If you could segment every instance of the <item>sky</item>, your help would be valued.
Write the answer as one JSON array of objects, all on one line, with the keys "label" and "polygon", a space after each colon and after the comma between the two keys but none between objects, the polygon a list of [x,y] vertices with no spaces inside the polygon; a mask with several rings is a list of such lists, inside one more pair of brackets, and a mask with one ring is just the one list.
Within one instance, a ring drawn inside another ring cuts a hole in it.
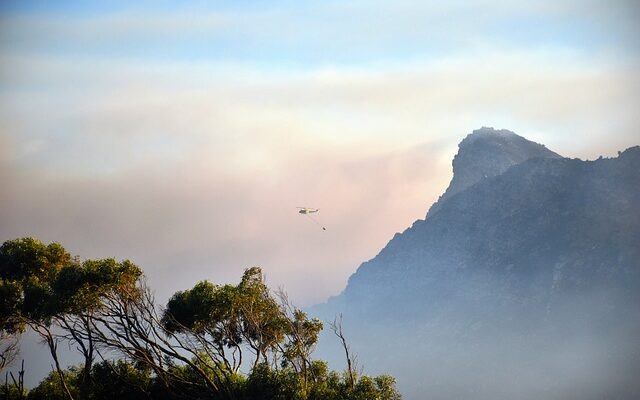
[{"label": "sky", "polygon": [[[160,300],[203,279],[218,283],[237,282],[246,267],[261,265],[272,288],[282,286],[297,305],[312,305],[339,293],[359,264],[375,256],[393,235],[420,219],[448,185],[457,144],[472,130],[485,126],[512,130],[565,156],[586,159],[616,156],[618,151],[640,143],[640,2],[592,0],[545,1],[327,1],[317,2],[291,1],[124,2],[0,1],[0,242],[26,235],[57,242],[84,258],[112,257],[134,261],[144,269]],[[317,218],[326,231],[296,212],[297,206],[320,207]]]}]

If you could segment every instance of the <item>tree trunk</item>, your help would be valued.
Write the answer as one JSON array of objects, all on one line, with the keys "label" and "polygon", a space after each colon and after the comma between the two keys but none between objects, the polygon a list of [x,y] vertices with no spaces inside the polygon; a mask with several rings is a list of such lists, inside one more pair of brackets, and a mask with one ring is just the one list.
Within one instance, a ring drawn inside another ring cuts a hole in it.
[{"label": "tree trunk", "polygon": [[74,399],[67,385],[62,368],[61,368],[57,354],[57,341],[55,341],[51,333],[48,329],[45,329],[45,337],[50,350],[50,352],[55,363],[56,370],[58,374],[62,387],[65,393],[69,400],[74,400]]}]

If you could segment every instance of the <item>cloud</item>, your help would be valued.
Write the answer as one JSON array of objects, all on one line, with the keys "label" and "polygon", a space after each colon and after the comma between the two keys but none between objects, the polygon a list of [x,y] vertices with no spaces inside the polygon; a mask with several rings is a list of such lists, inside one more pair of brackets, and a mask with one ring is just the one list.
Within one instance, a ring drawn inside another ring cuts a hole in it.
[{"label": "cloud", "polygon": [[[256,169],[250,175],[227,177],[224,170],[208,170],[197,163],[182,162],[143,166],[118,174],[75,179],[49,178],[4,168],[8,175],[2,177],[3,193],[0,215],[2,239],[25,235],[60,241],[73,251],[87,257],[113,256],[132,259],[141,264],[156,282],[163,297],[198,280],[207,278],[218,282],[236,280],[244,267],[263,265],[272,282],[284,286],[302,303],[321,301],[343,285],[352,267],[371,255],[384,244],[390,229],[400,229],[422,213],[429,198],[437,195],[415,169],[433,170],[437,166],[429,145],[406,151],[375,156],[352,156],[323,150],[306,154],[306,162],[294,157],[288,160],[294,167],[271,174]],[[295,207],[301,205],[319,206],[322,210],[318,218],[329,228],[326,233],[298,213]]]},{"label": "cloud", "polygon": [[[40,140],[49,144],[50,149],[40,148],[49,169],[66,167],[68,173],[108,171],[133,161],[144,162],[148,157],[194,158],[194,153],[206,153],[209,162],[240,168],[262,162],[264,168],[279,158],[267,154],[301,151],[310,146],[336,146],[366,142],[364,149],[402,148],[434,138],[448,137],[454,146],[460,135],[482,125],[509,127],[526,135],[539,134],[539,139],[563,152],[568,143],[554,140],[565,133],[574,132],[605,144],[607,153],[632,143],[638,116],[632,110],[638,105],[637,63],[602,62],[579,53],[530,50],[504,54],[499,52],[482,52],[432,61],[419,61],[368,67],[320,67],[301,71],[275,72],[241,64],[236,68],[203,62],[163,64],[115,60],[99,63],[95,60],[58,57],[8,58],[2,61],[2,70],[13,71],[25,82],[37,81],[46,75],[48,83],[33,89],[30,83],[7,89],[0,96],[0,113],[22,140]],[[595,156],[575,147],[567,150],[577,156]],[[603,139],[612,130],[618,134],[616,144]]]},{"label": "cloud", "polygon": [[[525,8],[510,2],[501,8],[490,2],[426,6],[407,2],[384,4],[329,2],[321,5],[246,9],[153,11],[161,15],[131,9],[105,15],[66,16],[42,13],[3,15],[0,66],[0,185],[0,240],[28,234],[59,241],[84,257],[129,257],[147,269],[164,296],[205,277],[215,281],[236,280],[244,267],[261,263],[274,283],[283,284],[301,304],[311,304],[339,291],[360,262],[372,257],[393,235],[424,215],[429,206],[446,187],[457,142],[470,131],[484,125],[510,129],[567,156],[589,158],[612,154],[638,142],[640,80],[635,42],[622,37],[632,31],[626,5],[617,5],[601,16],[602,3],[578,9],[577,3],[536,3]],[[553,36],[568,18],[575,20],[565,33],[591,33],[589,46],[574,40],[553,41],[533,27],[546,26]],[[294,212],[296,206],[320,207],[326,234]],[[362,62],[346,62],[350,53],[360,53]],[[601,33],[602,26],[613,26],[607,35]],[[516,32],[529,32],[531,37],[517,37]]]}]

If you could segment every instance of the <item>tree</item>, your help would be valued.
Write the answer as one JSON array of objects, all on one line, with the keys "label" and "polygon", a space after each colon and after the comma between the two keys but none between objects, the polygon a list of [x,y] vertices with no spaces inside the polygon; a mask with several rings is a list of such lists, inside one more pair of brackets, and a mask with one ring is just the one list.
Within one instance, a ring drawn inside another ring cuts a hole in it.
[{"label": "tree", "polygon": [[243,337],[253,351],[255,356],[253,364],[254,368],[261,361],[268,363],[269,352],[277,351],[279,343],[284,339],[286,322],[286,317],[277,301],[274,297],[265,283],[261,268],[253,267],[245,270],[241,281],[237,287],[238,297],[237,306],[241,317],[242,327],[241,332]]},{"label": "tree", "polygon": [[11,364],[15,359],[19,350],[19,341],[20,335],[24,330],[24,324],[17,318],[19,305],[21,301],[21,292],[19,284],[14,281],[6,280],[0,278],[0,371]]},{"label": "tree", "polygon": [[[187,290],[176,292],[163,308],[158,307],[140,269],[131,262],[108,259],[79,261],[57,243],[46,245],[36,239],[24,238],[5,242],[0,248],[0,334],[14,342],[27,327],[43,337],[55,364],[54,371],[29,393],[29,399],[101,399],[115,395],[122,399],[247,399],[337,400],[374,398],[382,400],[399,400],[393,378],[358,376],[340,324],[334,322],[333,327],[346,351],[348,370],[343,375],[329,370],[326,363],[311,358],[323,326],[321,322],[292,305],[283,290],[274,295],[265,283],[261,268],[248,268],[237,285],[217,285],[203,280]],[[58,361],[57,348],[61,340],[74,347],[84,356],[84,364],[64,370]],[[17,350],[17,345],[9,346],[1,353],[0,362],[5,364]],[[15,385],[17,392],[5,384],[5,396],[23,396],[21,384]],[[102,363],[94,363],[96,356],[103,357]],[[246,373],[241,370],[243,366],[250,367]]]},{"label": "tree", "polygon": [[[89,372],[90,376],[83,380],[90,383],[85,390],[84,396],[89,399],[101,400],[115,398],[119,400],[128,400],[149,399],[152,388],[152,378],[149,373],[137,369],[131,364],[121,360],[115,361],[104,361],[94,364]],[[27,400],[64,400],[67,396],[61,385],[56,373],[52,372],[46,377],[33,389],[28,394]],[[64,372],[68,390],[76,397],[82,396],[80,387],[85,371],[83,367],[69,367]]]},{"label": "tree", "polygon": [[123,360],[118,360],[114,361],[104,361],[97,363],[92,366],[90,380],[86,380],[91,382],[88,393],[88,397],[92,399],[104,399],[115,398],[119,400],[129,400],[146,399],[150,397],[152,389],[153,380],[149,370],[141,370],[134,365]]},{"label": "tree", "polygon": [[162,318],[163,327],[171,335],[179,337],[181,342],[189,344],[203,353],[204,357],[195,351],[191,352],[205,368],[213,374],[216,384],[231,393],[235,390],[236,377],[243,360],[243,354],[248,348],[253,354],[253,369],[260,361],[268,362],[270,352],[276,351],[285,334],[285,319],[278,304],[264,283],[261,270],[256,267],[245,270],[240,284],[219,286],[206,281],[199,282],[191,289],[175,293],[168,302]]},{"label": "tree", "polygon": [[55,323],[64,332],[57,336],[75,345],[84,358],[83,372],[80,383],[80,393],[84,393],[96,353],[93,323],[93,316],[104,308],[104,300],[111,294],[118,292],[131,290],[136,284],[137,279],[142,276],[141,270],[128,260],[118,262],[113,259],[103,259],[99,260],[87,260],[81,263],[71,263],[61,268],[53,280],[52,287],[55,296],[56,312],[53,316]]},{"label": "tree", "polygon": [[283,355],[282,366],[290,365],[295,370],[300,380],[303,393],[307,394],[310,375],[313,379],[317,378],[313,372],[311,356],[317,343],[320,333],[323,328],[322,322],[315,318],[310,320],[306,313],[292,305],[286,293],[282,289],[278,293],[281,309],[285,318],[286,326],[285,330],[286,334],[286,339],[280,348]]},{"label": "tree", "polygon": [[51,330],[52,318],[56,313],[54,295],[50,284],[59,270],[65,265],[72,262],[71,256],[57,242],[46,245],[34,238],[23,238],[5,242],[0,248],[0,277],[3,281],[4,288],[11,287],[12,294],[17,293],[12,300],[7,314],[2,316],[17,326],[28,325],[45,340],[53,357],[60,380],[69,398],[72,398],[64,379],[64,375],[57,356],[57,343]]},{"label": "tree", "polygon": [[[232,399],[232,387],[222,385],[231,381],[219,375],[220,364],[210,362],[198,342],[182,336],[171,330],[167,329],[156,307],[152,293],[143,279],[138,279],[134,287],[109,294],[105,297],[101,311],[93,315],[93,323],[92,327],[95,339],[99,346],[113,352],[114,351],[135,363],[138,368],[151,370],[163,383],[168,391],[175,385],[195,386],[213,393],[224,393]],[[185,377],[184,371],[185,366],[190,376]],[[196,379],[191,379],[195,373]]]},{"label": "tree", "polygon": [[[78,383],[80,372],[79,368],[72,367],[63,371],[63,374],[66,380],[62,381],[59,378],[59,374],[57,371],[53,371],[46,376],[36,387],[29,391],[27,398],[29,400],[66,400],[70,395],[73,397],[79,397]],[[64,381],[64,387],[62,384]]]},{"label": "tree", "polygon": [[63,390],[69,399],[75,398],[67,385],[57,354],[58,345],[61,340],[70,342],[82,353],[85,359],[83,377],[88,377],[95,355],[91,320],[93,313],[102,308],[102,299],[109,294],[135,282],[141,274],[141,270],[127,260],[119,263],[112,259],[100,260],[88,260],[81,263],[77,257],[73,257],[58,243],[45,244],[33,238],[21,238],[5,242],[0,248],[0,290],[5,294],[0,309],[2,326],[6,332],[17,332],[27,326],[40,335],[49,348]]},{"label": "tree", "polygon": [[331,330],[333,331],[334,335],[338,337],[341,343],[342,348],[345,353],[345,357],[347,364],[347,368],[348,382],[351,389],[355,386],[357,373],[357,362],[356,358],[348,344],[345,336],[343,330],[343,318],[341,313],[338,318],[337,316],[330,325]]},{"label": "tree", "polygon": [[186,340],[197,344],[213,363],[219,374],[236,373],[240,367],[243,360],[242,343],[242,326],[238,306],[239,296],[237,288],[230,285],[218,286],[206,281],[198,282],[192,289],[175,293],[168,302],[163,314],[162,321],[164,327],[169,333],[181,336]]}]

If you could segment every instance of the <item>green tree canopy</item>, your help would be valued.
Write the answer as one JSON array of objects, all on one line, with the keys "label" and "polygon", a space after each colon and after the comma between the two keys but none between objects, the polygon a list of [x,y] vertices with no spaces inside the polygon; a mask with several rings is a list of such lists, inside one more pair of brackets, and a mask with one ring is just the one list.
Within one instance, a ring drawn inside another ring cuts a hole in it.
[{"label": "green tree canopy", "polygon": [[[261,399],[322,400],[399,399],[393,378],[387,376],[371,377],[357,375],[349,362],[347,371],[340,373],[329,370],[326,363],[311,358],[323,323],[290,304],[284,292],[273,293],[266,284],[260,267],[247,268],[238,284],[217,285],[203,280],[187,290],[176,292],[162,309],[156,306],[151,290],[147,287],[141,269],[131,262],[112,259],[84,260],[72,256],[58,243],[45,244],[33,238],[22,238],[5,242],[0,248],[0,331],[2,339],[16,337],[27,327],[38,333],[47,345],[55,364],[55,370],[29,393],[28,399],[105,399],[115,396],[122,399],[207,399],[246,400]],[[84,355],[84,365],[65,369],[59,364],[57,348],[61,340]],[[5,398],[24,398],[21,387],[17,391],[5,384]],[[94,364],[96,352],[108,360]],[[344,335],[339,329],[341,342],[346,346]],[[5,349],[15,349],[15,341]],[[10,359],[0,353],[0,361]]]}]

